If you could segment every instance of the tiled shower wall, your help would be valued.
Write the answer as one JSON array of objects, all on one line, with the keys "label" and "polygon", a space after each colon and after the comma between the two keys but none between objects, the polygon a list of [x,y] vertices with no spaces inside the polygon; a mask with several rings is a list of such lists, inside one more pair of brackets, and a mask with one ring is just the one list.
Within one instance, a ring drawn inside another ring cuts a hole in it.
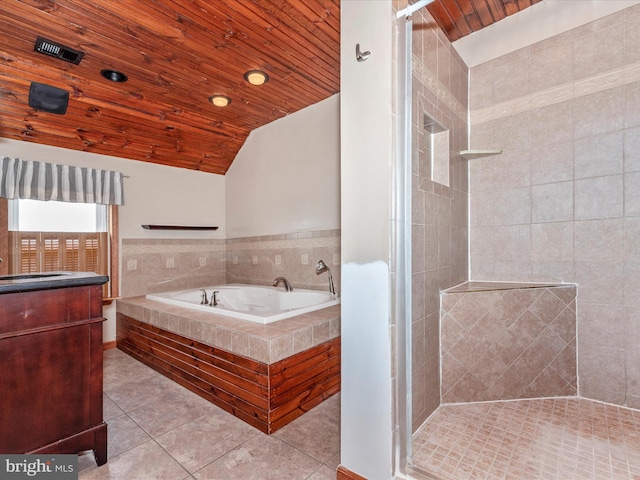
[{"label": "tiled shower wall", "polygon": [[470,90],[471,148],[503,150],[503,154],[470,161],[470,218],[471,278],[475,280],[563,282],[577,283],[579,394],[589,398],[640,408],[640,6],[636,6],[519,50],[471,69]]},{"label": "tiled shower wall", "polygon": [[472,402],[577,395],[576,354],[576,287],[571,285],[539,287],[514,286],[472,291],[455,288],[441,293],[442,396],[442,403]]},{"label": "tiled shower wall", "polygon": [[328,273],[316,275],[315,266],[320,258],[331,268],[336,291],[340,288],[340,230],[328,230],[311,232],[222,240],[218,239],[198,240],[162,239],[122,239],[122,296],[126,297],[228,283],[246,283],[270,286],[276,277],[285,276],[294,288],[328,289]]},{"label": "tiled shower wall", "polygon": [[[412,293],[413,297],[412,314],[412,422],[414,430],[439,406],[439,291],[467,280],[468,262],[468,213],[467,162],[461,159],[459,152],[467,148],[467,68],[425,8],[413,16],[413,63],[412,88],[413,92],[412,163]],[[430,134],[424,130],[424,113],[449,129],[450,146],[449,187],[431,181]]]}]

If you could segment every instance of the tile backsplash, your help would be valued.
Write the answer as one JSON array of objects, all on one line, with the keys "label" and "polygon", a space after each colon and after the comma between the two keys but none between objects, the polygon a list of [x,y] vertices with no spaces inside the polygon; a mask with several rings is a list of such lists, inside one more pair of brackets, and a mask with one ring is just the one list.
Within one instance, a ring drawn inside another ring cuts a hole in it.
[{"label": "tile backsplash", "polygon": [[122,260],[121,271],[121,291],[123,297],[128,297],[197,287],[224,283],[225,275],[225,241],[217,239],[196,240],[176,239],[122,239],[121,256]]},{"label": "tile backsplash", "polygon": [[328,273],[316,275],[315,266],[320,258],[331,268],[335,287],[339,292],[340,280],[340,230],[327,230],[301,233],[241,238],[223,240],[219,239],[194,240],[180,239],[122,239],[121,291],[123,297],[127,297],[227,283],[246,283],[270,286],[276,277],[285,276],[294,288],[317,289],[328,289]]},{"label": "tile backsplash", "polygon": [[328,290],[329,282],[327,272],[316,276],[315,269],[318,261],[323,260],[331,270],[336,291],[340,291],[340,230],[326,230],[313,232],[228,239],[226,246],[226,283],[241,283],[265,285],[271,285],[276,277],[285,276],[293,288]]}]

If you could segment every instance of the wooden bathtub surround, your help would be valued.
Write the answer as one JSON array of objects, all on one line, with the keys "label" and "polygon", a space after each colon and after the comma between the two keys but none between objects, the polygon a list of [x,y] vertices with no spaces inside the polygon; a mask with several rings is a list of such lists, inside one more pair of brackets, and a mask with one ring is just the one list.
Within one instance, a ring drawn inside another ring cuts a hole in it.
[{"label": "wooden bathtub surround", "polygon": [[[119,311],[117,315],[117,346],[122,350],[180,384],[265,433],[272,433],[336,393],[340,391],[340,338],[336,337],[273,363],[268,363],[244,356],[135,319]],[[238,321],[245,325],[250,322]]]},{"label": "wooden bathtub surround", "polygon": [[[26,285],[27,291],[3,291],[4,287],[17,287],[0,280],[0,363],[2,370],[0,379],[0,452],[7,454],[41,453],[64,454],[93,450],[97,464],[102,466],[107,460],[107,425],[103,420],[103,411],[102,286],[108,277],[91,275],[94,284],[73,286],[73,279],[60,279],[71,286],[55,286],[55,281],[40,282],[41,288]],[[75,278],[84,276],[78,273]]]}]

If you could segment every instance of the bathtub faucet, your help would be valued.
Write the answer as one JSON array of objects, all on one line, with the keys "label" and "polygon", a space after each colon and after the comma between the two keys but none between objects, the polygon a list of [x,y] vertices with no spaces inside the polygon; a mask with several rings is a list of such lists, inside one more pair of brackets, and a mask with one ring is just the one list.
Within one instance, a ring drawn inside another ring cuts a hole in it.
[{"label": "bathtub faucet", "polygon": [[284,277],[278,277],[274,280],[273,285],[275,287],[277,287],[281,282],[284,283],[287,292],[291,292],[293,289],[288,280]]},{"label": "bathtub faucet", "polygon": [[216,290],[212,292],[211,300],[209,304],[209,306],[217,306],[218,304],[217,294],[220,292]]},{"label": "bathtub faucet", "polygon": [[201,299],[200,303],[201,305],[205,305],[208,304],[208,300],[206,291],[204,289],[200,289],[201,293]]}]

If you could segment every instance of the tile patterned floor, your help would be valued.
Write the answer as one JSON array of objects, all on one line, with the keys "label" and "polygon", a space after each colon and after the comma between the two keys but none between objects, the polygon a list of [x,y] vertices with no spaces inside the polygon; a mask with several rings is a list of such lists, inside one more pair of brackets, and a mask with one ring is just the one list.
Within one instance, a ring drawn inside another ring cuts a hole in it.
[{"label": "tile patterned floor", "polygon": [[586,479],[640,479],[640,411],[624,408],[583,399],[566,397],[562,398],[442,405],[413,436],[413,464],[420,469],[447,480],[490,479],[545,479],[579,480]]},{"label": "tile patterned floor", "polygon": [[264,434],[118,350],[105,351],[104,382],[104,417],[108,425],[108,463],[98,468],[91,452],[79,458],[79,480],[172,480],[195,479],[199,480],[268,479],[335,480],[340,455],[339,434],[340,412],[339,395],[336,395],[270,436]]}]

